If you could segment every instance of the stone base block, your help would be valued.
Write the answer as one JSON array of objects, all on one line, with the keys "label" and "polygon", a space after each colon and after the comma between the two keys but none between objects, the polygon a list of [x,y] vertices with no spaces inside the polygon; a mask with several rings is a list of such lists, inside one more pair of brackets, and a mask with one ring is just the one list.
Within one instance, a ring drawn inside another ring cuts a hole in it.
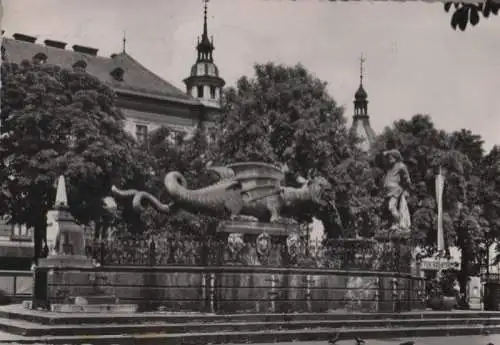
[{"label": "stone base block", "polygon": [[264,232],[265,232],[272,236],[283,236],[285,237],[291,233],[299,232],[300,228],[299,224],[292,224],[270,223],[256,222],[237,220],[230,221],[225,221],[220,224],[216,232],[223,233],[238,233],[257,236]]},{"label": "stone base block", "polygon": [[51,304],[51,312],[72,313],[129,313],[133,313],[137,312],[138,306],[135,304],[90,304],[86,305],[66,304]]},{"label": "stone base block", "polygon": [[[85,305],[69,304],[52,304],[50,307],[50,311],[54,312],[69,313],[100,313],[104,312],[109,313],[115,313],[119,314],[128,313],[133,313],[137,312],[138,306],[135,304],[89,304]],[[32,310],[32,301],[23,301],[22,305],[24,309]]]},{"label": "stone base block", "polygon": [[46,258],[39,260],[39,267],[56,267],[63,268],[61,267],[82,268],[90,268],[94,267],[92,260],[85,256],[75,255],[51,255]]}]

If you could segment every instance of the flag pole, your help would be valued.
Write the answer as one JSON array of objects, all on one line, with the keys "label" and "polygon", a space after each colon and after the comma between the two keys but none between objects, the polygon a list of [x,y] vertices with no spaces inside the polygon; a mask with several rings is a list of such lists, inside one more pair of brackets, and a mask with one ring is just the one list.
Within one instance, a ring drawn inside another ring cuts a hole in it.
[{"label": "flag pole", "polygon": [[442,172],[442,168],[440,165],[438,174],[436,177],[436,197],[438,213],[437,226],[437,240],[438,260],[439,264],[438,269],[437,276],[438,280],[442,274],[442,270],[441,259],[445,248],[444,241],[443,218],[443,199],[444,177]]}]

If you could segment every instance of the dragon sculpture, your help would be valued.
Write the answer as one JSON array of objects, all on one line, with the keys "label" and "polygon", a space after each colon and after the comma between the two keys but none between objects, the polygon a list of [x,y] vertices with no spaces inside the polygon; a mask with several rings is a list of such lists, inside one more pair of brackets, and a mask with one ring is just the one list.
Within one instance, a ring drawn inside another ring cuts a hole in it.
[{"label": "dragon sculpture", "polygon": [[208,170],[215,173],[220,177],[218,182],[203,188],[194,190],[188,189],[186,180],[182,174],[176,171],[167,173],[164,179],[164,184],[173,201],[168,204],[164,204],[148,192],[133,190],[121,190],[113,186],[112,191],[116,196],[125,197],[133,197],[134,208],[140,210],[142,200],[148,200],[157,211],[165,213],[172,212],[177,209],[183,209],[189,212],[207,214],[226,219],[243,220],[277,223],[293,221],[289,218],[282,217],[282,212],[284,208],[302,203],[312,203],[323,209],[328,208],[329,212],[338,213],[331,197],[331,185],[324,177],[312,177],[308,174],[308,179],[300,178],[303,185],[299,188],[289,187],[281,185],[285,178],[283,170],[273,165],[257,162],[231,164],[224,167],[217,167],[207,166]]}]

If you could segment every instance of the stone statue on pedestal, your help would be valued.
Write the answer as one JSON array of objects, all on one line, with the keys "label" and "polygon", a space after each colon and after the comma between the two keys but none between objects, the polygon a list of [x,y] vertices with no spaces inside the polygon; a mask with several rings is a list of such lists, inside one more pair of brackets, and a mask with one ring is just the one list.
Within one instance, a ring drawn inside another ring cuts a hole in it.
[{"label": "stone statue on pedestal", "polygon": [[385,205],[385,218],[389,221],[389,225],[392,230],[409,230],[411,226],[411,221],[407,201],[409,193],[408,191],[411,185],[411,181],[407,167],[404,163],[400,152],[395,149],[383,151],[384,158],[386,165],[386,173],[384,179]]}]

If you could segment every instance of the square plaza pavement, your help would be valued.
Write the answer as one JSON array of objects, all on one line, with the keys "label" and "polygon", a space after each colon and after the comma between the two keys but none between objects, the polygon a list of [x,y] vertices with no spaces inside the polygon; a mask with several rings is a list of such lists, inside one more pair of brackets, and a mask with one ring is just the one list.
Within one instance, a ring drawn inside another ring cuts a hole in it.
[{"label": "square plaza pavement", "polygon": [[[365,345],[398,345],[406,341],[414,341],[416,345],[486,345],[491,342],[495,345],[500,345],[500,334],[493,334],[495,335],[469,336],[432,337],[400,338],[377,340],[365,339]],[[313,341],[309,342],[287,342],[273,343],[272,345],[328,345],[328,341]],[[336,343],[336,345],[354,345],[357,343],[353,340],[344,340]],[[257,345],[270,345],[272,344],[254,344]]]},{"label": "square plaza pavement", "polygon": [[[379,340],[375,340],[369,339],[365,340],[365,345],[398,345],[406,341],[414,341],[416,345],[485,345],[492,343],[496,345],[500,345],[500,334],[492,334],[494,335],[470,336],[435,337],[405,338],[399,338]],[[328,341],[311,341],[309,342],[285,342],[264,344],[262,343],[254,345],[328,345]],[[6,342],[13,345],[16,344],[15,340],[22,342],[22,336],[14,335],[0,331],[0,344]],[[344,340],[336,343],[336,345],[354,345],[357,343],[353,340]],[[230,345],[241,345],[239,344],[227,344]],[[42,339],[41,343],[45,344]]]}]

